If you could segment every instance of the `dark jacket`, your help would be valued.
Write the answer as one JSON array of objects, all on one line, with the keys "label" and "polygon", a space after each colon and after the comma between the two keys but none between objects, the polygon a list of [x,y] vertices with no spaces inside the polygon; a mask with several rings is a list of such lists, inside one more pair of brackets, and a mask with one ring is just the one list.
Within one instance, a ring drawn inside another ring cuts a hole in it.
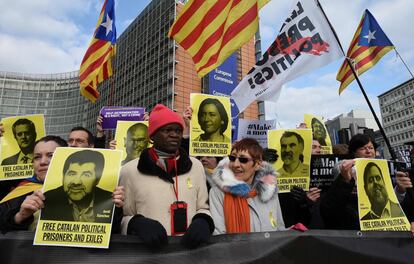
[{"label": "dark jacket", "polygon": [[358,203],[357,195],[353,194],[352,191],[355,185],[355,181],[353,179],[348,183],[339,175],[334,181],[332,185],[324,196],[321,197],[320,212],[325,224],[326,229],[353,230],[359,230],[360,228],[359,224]]},{"label": "dark jacket", "polygon": [[33,192],[28,194],[12,199],[6,202],[0,203],[0,231],[3,233],[16,230],[28,230],[30,225],[34,220],[33,215],[20,224],[16,224],[14,221],[14,216],[19,212],[21,205],[27,196],[32,194]]},{"label": "dark jacket", "polygon": [[414,222],[414,198],[413,189],[411,188],[409,189],[408,189],[404,199],[401,203],[401,206],[403,210],[409,221],[410,222]]},{"label": "dark jacket", "polygon": [[304,224],[305,226],[309,226],[310,221],[311,217],[311,213],[310,208],[306,202],[300,202],[294,199],[291,193],[279,193],[279,199],[283,217],[284,221],[286,227],[289,227],[295,224],[300,223]]}]

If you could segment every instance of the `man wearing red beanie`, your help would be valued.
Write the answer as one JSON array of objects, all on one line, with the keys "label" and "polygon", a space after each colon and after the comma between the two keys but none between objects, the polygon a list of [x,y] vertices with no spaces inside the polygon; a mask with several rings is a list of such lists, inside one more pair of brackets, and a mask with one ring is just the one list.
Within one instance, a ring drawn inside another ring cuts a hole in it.
[{"label": "man wearing red beanie", "polygon": [[203,165],[196,159],[188,156],[187,152],[180,147],[184,126],[184,122],[181,116],[165,106],[158,103],[154,108],[149,117],[149,125],[148,130],[153,146],[143,151],[138,159],[133,160],[122,167],[120,185],[125,186],[125,194],[124,217],[122,221],[122,230],[123,234],[138,235],[150,248],[158,248],[168,243],[167,236],[183,235],[181,240],[184,245],[190,248],[198,247],[202,243],[207,242],[214,230],[214,224],[209,212],[208,195]]}]

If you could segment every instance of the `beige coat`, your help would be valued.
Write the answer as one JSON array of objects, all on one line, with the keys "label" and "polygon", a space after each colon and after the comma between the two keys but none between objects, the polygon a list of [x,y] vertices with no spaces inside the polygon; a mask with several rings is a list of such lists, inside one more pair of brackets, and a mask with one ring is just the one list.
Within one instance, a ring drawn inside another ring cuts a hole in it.
[{"label": "beige coat", "polygon": [[[125,204],[123,208],[124,216],[122,222],[122,234],[126,234],[129,221],[134,215],[139,214],[158,221],[163,225],[166,230],[168,235],[171,235],[171,221],[170,206],[176,199],[172,183],[165,180],[155,175],[145,174],[137,169],[139,158],[129,162],[122,167],[120,177],[120,185],[125,187]],[[203,167],[200,161],[194,158],[190,157],[187,162],[191,161],[192,165],[190,171],[178,176],[178,197],[179,201],[184,201],[188,204],[187,213],[187,225],[190,225],[193,216],[199,213],[210,215],[208,201],[208,194],[206,184],[206,180]]]}]

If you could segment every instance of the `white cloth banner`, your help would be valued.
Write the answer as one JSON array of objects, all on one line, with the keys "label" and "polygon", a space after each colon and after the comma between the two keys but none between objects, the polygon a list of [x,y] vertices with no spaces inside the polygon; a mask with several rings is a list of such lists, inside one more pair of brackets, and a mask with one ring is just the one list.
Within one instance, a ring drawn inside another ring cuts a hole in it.
[{"label": "white cloth banner", "polygon": [[321,67],[344,56],[324,15],[315,0],[295,0],[291,13],[282,26],[279,35],[263,56],[243,79],[231,94],[241,113],[252,102],[256,100],[274,100],[275,95],[281,88],[283,84],[298,77],[308,72]]}]

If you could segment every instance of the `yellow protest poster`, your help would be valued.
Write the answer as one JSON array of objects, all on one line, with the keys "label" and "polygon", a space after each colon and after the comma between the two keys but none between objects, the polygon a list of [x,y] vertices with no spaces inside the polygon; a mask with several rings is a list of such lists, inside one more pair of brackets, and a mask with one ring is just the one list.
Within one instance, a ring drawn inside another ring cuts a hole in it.
[{"label": "yellow protest poster", "polygon": [[44,207],[41,211],[35,234],[34,245],[45,245],[79,247],[108,248],[110,239],[114,207],[112,200],[112,194],[118,183],[122,152],[117,150],[77,148],[65,148],[56,149],[50,164],[43,187],[43,191],[45,198]]},{"label": "yellow protest poster", "polygon": [[34,145],[37,140],[45,136],[45,124],[43,115],[28,115],[26,116],[17,116],[5,118],[1,120],[4,128],[4,135],[0,138],[1,144],[0,159],[1,163],[0,176],[0,180],[7,180],[27,178],[33,176],[33,165],[32,167],[33,157]]},{"label": "yellow protest poster", "polygon": [[357,182],[358,204],[360,223],[360,227],[362,231],[409,231],[411,226],[403,211],[400,206],[393,189],[389,172],[387,160],[371,159],[355,159],[355,165]]},{"label": "yellow protest poster", "polygon": [[284,193],[289,192],[295,185],[305,190],[309,190],[310,176],[310,162],[311,156],[312,134],[311,129],[290,129],[288,130],[268,130],[268,147],[272,149],[276,149],[279,156],[278,160],[273,165],[278,172],[277,181],[279,192]]},{"label": "yellow protest poster", "polygon": [[115,139],[117,143],[116,149],[123,151],[122,161],[121,166],[132,160],[138,158],[143,150],[150,147],[148,133],[148,121],[118,121],[117,124],[115,134]]},{"label": "yellow protest poster", "polygon": [[332,154],[332,144],[328,133],[323,121],[321,117],[316,116],[308,114],[304,114],[304,121],[307,127],[308,128],[312,129],[312,135],[313,139],[318,141],[320,143],[321,147],[321,154]]},{"label": "yellow protest poster", "polygon": [[190,95],[190,104],[193,110],[190,128],[190,155],[195,156],[226,156],[230,154],[231,146],[231,110],[230,99],[227,97],[202,94],[194,94],[196,93]]}]

